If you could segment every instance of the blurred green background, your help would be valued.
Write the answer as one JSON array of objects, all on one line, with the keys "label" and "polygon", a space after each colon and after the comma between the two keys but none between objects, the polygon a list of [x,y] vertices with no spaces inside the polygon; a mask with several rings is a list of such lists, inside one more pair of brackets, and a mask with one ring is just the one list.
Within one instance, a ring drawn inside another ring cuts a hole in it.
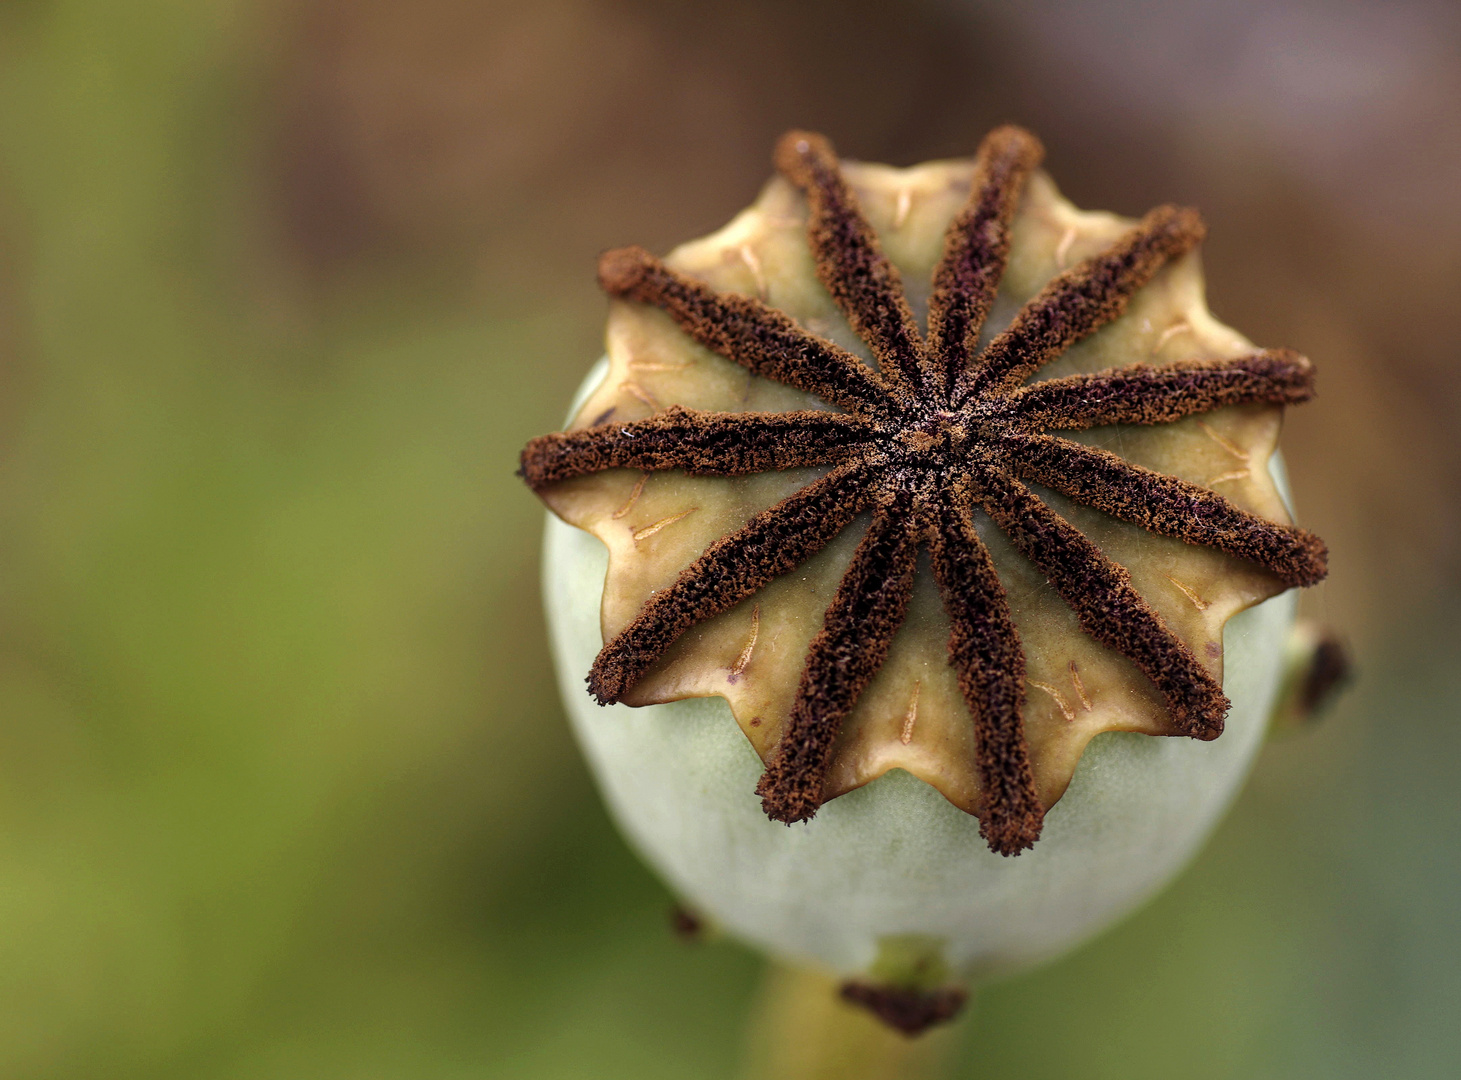
[{"label": "blurred green background", "polygon": [[900,163],[971,152],[989,125],[1013,119],[1043,135],[1054,175],[1077,204],[1137,213],[1162,200],[1199,204],[1212,227],[1205,257],[1215,312],[1263,344],[1296,346],[1320,363],[1321,399],[1291,415],[1285,441],[1302,521],[1331,541],[1333,578],[1304,599],[1308,612],[1349,636],[1362,679],[1324,723],[1270,747],[1231,816],[1187,875],[1124,925],[1057,964],[982,992],[964,1038],[960,1077],[1452,1077],[1461,1074],[1461,814],[1458,637],[1461,365],[1461,33],[1454,4],[1088,3],[672,3],[667,0],[257,0],[6,0],[0,7],[0,1078],[730,1078],[762,961],[731,943],[684,946],[666,930],[669,896],[612,832],[553,693],[536,593],[540,507],[511,474],[522,442],[553,427],[598,348],[603,309],[591,276],[598,250],[634,241],[659,251],[718,226],[755,195],[776,133],[794,124],[826,130],[849,156]]}]

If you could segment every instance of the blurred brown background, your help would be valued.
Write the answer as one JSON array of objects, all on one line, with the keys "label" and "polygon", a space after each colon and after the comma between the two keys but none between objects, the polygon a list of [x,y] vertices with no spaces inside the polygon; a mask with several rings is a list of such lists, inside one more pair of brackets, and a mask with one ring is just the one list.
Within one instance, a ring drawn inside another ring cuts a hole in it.
[{"label": "blurred brown background", "polygon": [[847,156],[902,164],[971,152],[990,125],[1013,120],[1041,134],[1055,178],[1078,205],[1136,214],[1163,200],[1199,205],[1212,228],[1204,253],[1213,310],[1261,344],[1296,346],[1319,363],[1321,398],[1291,414],[1284,440],[1301,520],[1331,543],[1332,579],[1305,597],[1308,612],[1349,636],[1362,678],[1324,723],[1271,746],[1233,814],[1186,877],[1132,920],[1058,965],[987,990],[974,1006],[960,1076],[1451,1077],[1461,1070],[1461,964],[1457,644],[1461,294],[1461,10],[1444,3],[1131,2],[673,3],[662,0],[327,2],[12,0],[0,7],[0,1052],[3,1077],[731,1077],[760,961],[729,942],[686,949],[664,929],[668,895],[616,840],[571,744],[550,681],[535,588],[540,507],[510,474],[521,442],[553,427],[598,349],[604,307],[591,273],[600,249],[632,242],[660,251],[719,226],[755,196],[776,134],[793,125],[825,130]]}]

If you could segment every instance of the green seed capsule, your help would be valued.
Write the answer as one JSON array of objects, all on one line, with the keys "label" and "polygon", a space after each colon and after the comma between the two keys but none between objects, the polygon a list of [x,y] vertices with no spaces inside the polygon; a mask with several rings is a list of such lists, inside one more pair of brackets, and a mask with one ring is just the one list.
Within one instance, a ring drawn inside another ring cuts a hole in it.
[{"label": "green seed capsule", "polygon": [[1200,842],[1245,775],[1279,688],[1296,586],[1324,576],[1323,543],[1288,523],[1275,447],[1282,407],[1311,396],[1312,367],[1290,350],[1260,350],[1207,314],[1195,252],[1203,227],[1194,212],[1161,207],[1138,223],[1074,210],[1036,168],[1039,144],[1018,129],[999,129],[972,159],[901,170],[839,162],[820,137],[792,132],[777,149],[781,178],[727,228],[660,261],[636,248],[609,253],[599,272],[614,300],[605,362],[588,378],[566,433],[535,439],[523,453],[523,475],[551,506],[544,579],[558,665],[573,723],[623,829],[684,897],[732,932],[776,954],[851,978],[846,995],[908,1030],[945,1017],[962,997],[938,984],[1006,972],[1056,954],[1118,917],[1173,875]]}]

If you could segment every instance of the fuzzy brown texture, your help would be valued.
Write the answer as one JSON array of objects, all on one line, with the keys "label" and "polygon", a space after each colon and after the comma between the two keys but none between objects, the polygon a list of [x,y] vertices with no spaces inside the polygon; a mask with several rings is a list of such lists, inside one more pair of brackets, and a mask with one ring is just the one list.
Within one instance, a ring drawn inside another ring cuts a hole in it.
[{"label": "fuzzy brown texture", "polygon": [[1149,212],[1138,225],[1109,250],[1060,274],[1020,311],[1010,325],[992,340],[974,364],[962,370],[954,396],[956,405],[991,391],[1011,391],[1046,363],[1124,313],[1132,296],[1168,261],[1194,248],[1206,231],[1196,210],[1163,205]]},{"label": "fuzzy brown texture", "polygon": [[809,238],[818,276],[861,339],[868,345],[886,377],[897,384],[902,393],[927,400],[925,383],[926,349],[903,289],[900,274],[883,253],[875,233],[860,212],[855,197],[842,177],[836,153],[827,139],[811,132],[793,131],[781,136],[773,158],[780,172],[804,191],[810,207]]},{"label": "fuzzy brown texture", "polygon": [[885,505],[879,506],[825,615],[823,627],[813,639],[785,732],[767,765],[757,790],[769,818],[789,823],[809,819],[823,802],[823,784],[842,722],[885,659],[893,637],[905,617],[917,560],[917,539],[907,527],[914,501],[908,491],[895,491]]},{"label": "fuzzy brown texture", "polygon": [[609,295],[654,305],[669,314],[692,340],[768,379],[806,391],[858,416],[886,418],[894,414],[893,393],[880,374],[834,343],[808,333],[785,314],[755,299],[735,294],[719,294],[669,268],[640,247],[611,250],[599,259],[600,284]]},{"label": "fuzzy brown texture", "polygon": [[893,986],[881,986],[853,980],[846,982],[840,987],[840,995],[845,1001],[862,1007],[873,1013],[882,1022],[911,1037],[922,1033],[932,1026],[952,1020],[961,1012],[967,1002],[968,992],[961,987],[954,986],[931,990]]},{"label": "fuzzy brown texture", "polygon": [[1158,688],[1178,729],[1204,741],[1220,736],[1229,703],[1218,682],[1132,587],[1129,572],[1103,555],[1096,545],[1043,503],[1025,485],[992,469],[976,480],[981,488],[977,502],[1023,554],[1037,567],[1076,614],[1083,630],[1106,646],[1127,656]]},{"label": "fuzzy brown texture", "polygon": [[1167,423],[1228,405],[1260,402],[1279,405],[1297,405],[1313,397],[1313,375],[1310,361],[1289,349],[1266,350],[1238,359],[1188,362],[1156,367],[1142,365],[1043,381],[1020,390],[1009,397],[1016,414],[1031,427],[1073,430],[1112,424],[1149,425]]},{"label": "fuzzy brown texture", "polygon": [[1015,472],[1083,503],[1153,532],[1210,547],[1266,567],[1288,586],[1308,586],[1322,580],[1327,571],[1327,548],[1317,536],[1301,528],[1269,522],[1235,507],[1230,501],[1208,489],[1128,463],[1108,451],[1049,436],[1032,436],[1022,439],[1013,458]]},{"label": "fuzzy brown texture", "polygon": [[947,403],[957,375],[966,368],[991,307],[1010,248],[1009,227],[1026,179],[1043,158],[1043,147],[1034,136],[1015,126],[995,128],[982,142],[976,161],[976,175],[970,200],[948,230],[942,259],[933,280],[934,290],[928,313],[928,357],[936,359],[926,379],[931,399]]},{"label": "fuzzy brown texture", "polygon": [[567,433],[556,433],[532,439],[523,452],[520,473],[535,491],[562,479],[616,467],[649,471],[680,469],[692,475],[742,475],[797,466],[835,464],[872,442],[877,430],[853,416],[819,411],[776,413],[720,414],[672,406],[649,419],[623,424],[609,424]]},{"label": "fuzzy brown texture", "polygon": [[[1201,740],[1220,735],[1228,703],[1217,681],[1133,588],[1130,576],[1021,482],[1030,480],[1148,530],[1217,549],[1267,568],[1287,584],[1311,584],[1324,576],[1326,549],[1311,533],[1250,515],[1216,493],[1044,432],[1118,423],[1160,424],[1232,404],[1297,404],[1312,395],[1312,368],[1302,356],[1280,349],[1233,359],[1126,368],[1021,386],[1038,368],[1117,317],[1163,264],[1193,248],[1204,232],[1195,212],[1166,207],[1153,211],[1107,250],[1058,275],[978,356],[971,357],[1009,254],[1008,222],[1039,151],[1038,141],[1017,129],[999,129],[982,145],[968,204],[951,225],[934,281],[928,341],[913,322],[897,273],[882,254],[825,138],[793,131],[778,143],[777,165],[808,197],[810,241],[820,276],[840,309],[876,355],[882,374],[756,300],[711,292],[635,247],[608,253],[600,264],[601,281],[612,295],[661,307],[695,340],[761,376],[816,394],[850,413],[707,413],[673,407],[648,420],[543,437],[524,450],[521,472],[536,489],[581,474],[617,467],[731,474],[804,465],[834,465],[831,472],[710,546],[604,647],[589,674],[589,689],[601,703],[617,702],[687,629],[730,608],[818,552],[866,506],[875,514],[810,648],[790,715],[758,788],[769,816],[788,822],[809,819],[823,800],[828,768],[843,721],[881,665],[905,614],[919,552],[926,546],[951,628],[949,656],[974,723],[981,834],[994,852],[1012,856],[1034,844],[1044,822],[1023,726],[1024,658],[1002,586],[972,520],[982,510],[1069,603],[1085,633],[1130,659],[1160,691],[1176,729]],[[915,1008],[906,1001],[866,987],[857,991],[875,1011]]]},{"label": "fuzzy brown texture", "polygon": [[990,556],[973,525],[971,484],[966,480],[951,487],[949,495],[938,508],[930,532],[930,549],[935,577],[952,625],[948,654],[974,722],[977,772],[986,807],[980,823],[981,834],[992,849],[1008,856],[1033,845],[1043,826],[1044,810],[1037,796],[1021,717],[1025,690],[1025,660],[1006,597]]},{"label": "fuzzy brown texture", "polygon": [[840,532],[871,499],[878,476],[863,462],[850,462],[751,519],[743,528],[713,543],[670,587],[654,595],[630,624],[603,647],[588,677],[590,691],[603,705],[615,702],[687,629],[726,610],[818,552]]}]

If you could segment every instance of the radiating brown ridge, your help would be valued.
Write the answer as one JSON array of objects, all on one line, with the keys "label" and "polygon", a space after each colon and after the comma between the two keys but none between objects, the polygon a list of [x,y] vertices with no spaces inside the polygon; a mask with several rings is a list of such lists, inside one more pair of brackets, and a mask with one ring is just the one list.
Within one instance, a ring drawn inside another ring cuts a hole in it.
[{"label": "radiating brown ridge", "polygon": [[1036,793],[1022,717],[1025,660],[1006,597],[972,515],[982,510],[1071,607],[1085,633],[1128,658],[1157,688],[1178,731],[1203,740],[1219,736],[1229,704],[1217,680],[1133,587],[1130,575],[1038,497],[1030,482],[1152,532],[1209,547],[1268,569],[1286,585],[1310,585],[1325,577],[1326,550],[1314,534],[1250,514],[1209,489],[1125,462],[1108,452],[1050,434],[1112,424],[1158,425],[1237,403],[1297,404],[1313,396],[1312,367],[1289,350],[1268,350],[1233,359],[1132,366],[1024,385],[1037,370],[1120,315],[1162,266],[1199,243],[1204,227],[1194,210],[1158,207],[1105,251],[1060,273],[980,351],[977,346],[1010,250],[1009,227],[1028,177],[1043,155],[1037,139],[1016,127],[992,131],[980,148],[968,204],[950,225],[932,284],[927,333],[917,325],[897,270],[884,255],[826,138],[795,130],[779,140],[775,164],[808,197],[810,243],[819,278],[877,362],[877,369],[757,299],[713,291],[635,247],[608,252],[599,265],[606,292],[664,310],[688,337],[759,376],[814,394],[844,412],[722,413],[670,407],[647,419],[534,438],[522,453],[520,473],[536,491],[570,478],[613,468],[728,476],[821,465],[827,474],[712,544],[603,648],[588,675],[589,691],[604,705],[619,700],[688,629],[733,607],[816,554],[862,511],[873,518],[810,645],[790,715],[757,789],[769,817],[789,823],[811,818],[823,801],[833,745],[847,715],[879,669],[907,611],[920,551],[927,552],[951,627],[948,655],[974,724],[981,834],[996,853],[1017,854],[1038,839],[1045,813]]}]

